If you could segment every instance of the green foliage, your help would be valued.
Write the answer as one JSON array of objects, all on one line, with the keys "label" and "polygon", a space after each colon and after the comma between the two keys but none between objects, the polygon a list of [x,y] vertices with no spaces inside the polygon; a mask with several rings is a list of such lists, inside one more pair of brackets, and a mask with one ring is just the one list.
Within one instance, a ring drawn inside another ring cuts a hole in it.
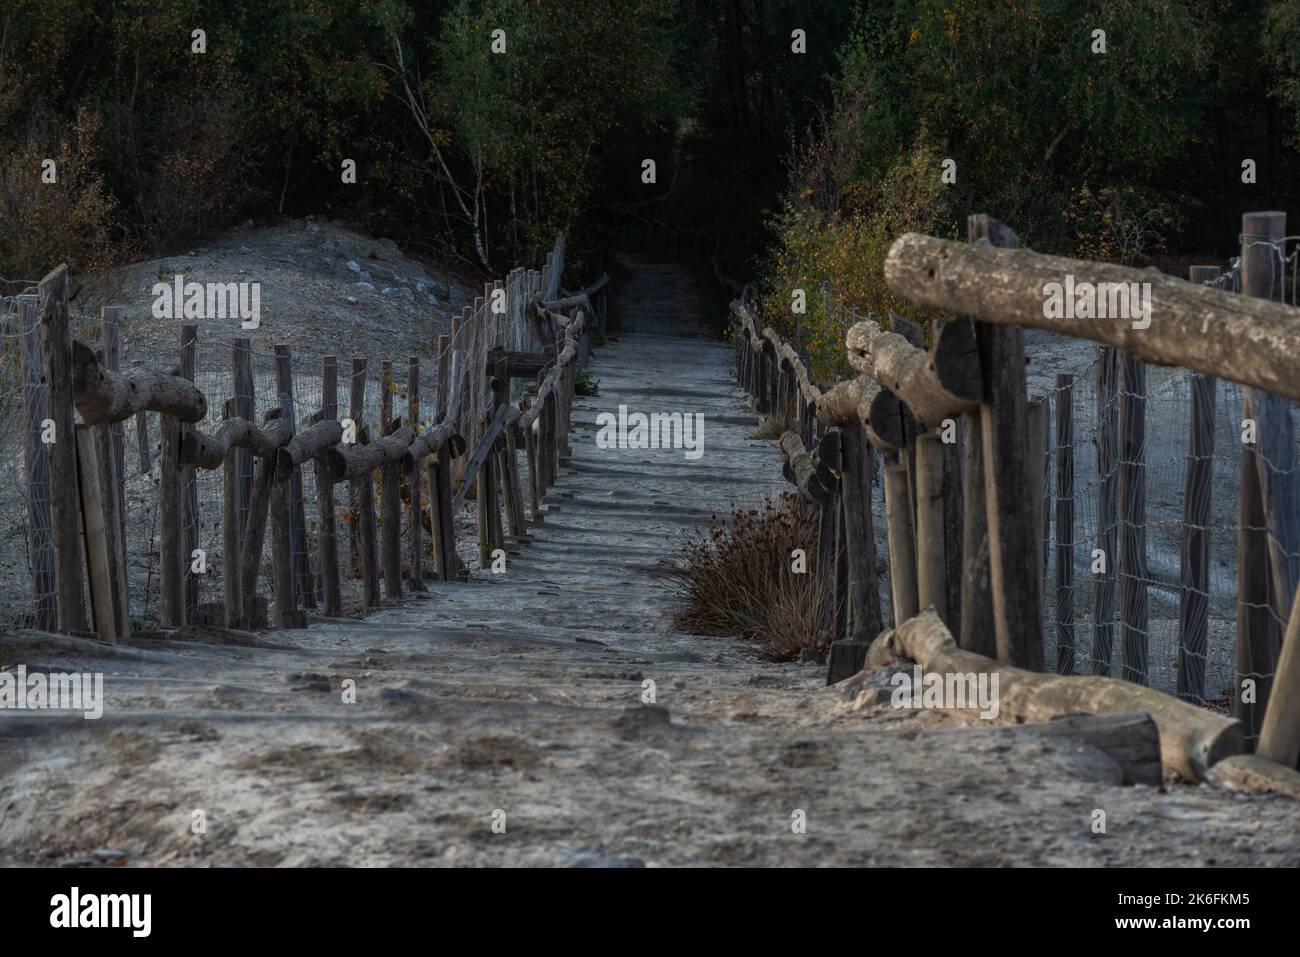
[{"label": "green foliage", "polygon": [[[898,0],[865,17],[842,53],[841,97],[851,90],[863,95],[857,169],[868,180],[879,177],[924,138],[957,164],[957,182],[951,189],[957,208],[990,211],[1025,235],[1058,245],[1066,238],[1058,217],[1064,201],[1089,181],[1113,187],[1141,185],[1182,154],[1203,115],[1203,100],[1192,85],[1209,64],[1209,32],[1197,6],[1180,0],[1110,0],[1088,5],[1044,0]],[[1106,30],[1106,53],[1093,52],[1095,29]]]},{"label": "green foliage", "polygon": [[[883,280],[883,262],[892,241],[904,232],[950,233],[949,197],[936,174],[939,157],[924,143],[875,183],[853,178],[853,167],[842,163],[843,144],[853,136],[854,124],[848,121],[826,132],[794,159],[792,183],[781,211],[769,223],[778,239],[764,267],[763,319],[793,340],[796,324],[812,363],[813,376],[829,380],[849,375],[843,339],[852,320],[850,309],[882,318],[895,311],[924,325],[930,316],[889,291]],[[796,289],[804,292],[806,312],[799,316],[793,311]],[[822,288],[832,293],[828,301]]]}]

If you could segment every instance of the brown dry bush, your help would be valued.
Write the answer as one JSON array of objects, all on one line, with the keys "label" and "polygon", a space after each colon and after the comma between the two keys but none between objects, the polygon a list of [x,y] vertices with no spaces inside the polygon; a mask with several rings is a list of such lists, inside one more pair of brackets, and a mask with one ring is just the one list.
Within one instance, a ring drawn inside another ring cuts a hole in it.
[{"label": "brown dry bush", "polygon": [[[113,249],[109,236],[115,211],[96,167],[95,139],[101,125],[97,115],[84,108],[66,125],[44,111],[35,109],[29,118],[25,135],[13,141],[0,144],[0,275],[10,279],[38,280],[62,261],[78,272],[105,264]],[[43,160],[54,160],[55,183],[42,181]]]},{"label": "brown dry bush", "polygon": [[[813,508],[794,496],[785,493],[778,499],[765,498],[758,508],[732,507],[729,516],[714,517],[707,528],[697,528],[683,539],[680,556],[669,564],[669,575],[681,604],[673,616],[674,626],[690,634],[731,635],[756,643],[763,658],[774,661],[794,660],[804,648],[825,652],[831,640],[832,589],[815,568],[819,521]],[[807,572],[792,572],[792,553],[801,548],[807,557]]]}]

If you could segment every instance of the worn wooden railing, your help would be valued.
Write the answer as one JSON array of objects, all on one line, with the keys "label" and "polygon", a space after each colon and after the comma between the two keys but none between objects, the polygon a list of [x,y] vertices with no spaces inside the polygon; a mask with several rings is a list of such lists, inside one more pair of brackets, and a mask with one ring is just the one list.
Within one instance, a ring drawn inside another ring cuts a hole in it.
[{"label": "worn wooden railing", "polygon": [[[1014,232],[987,216],[971,216],[966,244],[917,235],[900,237],[889,253],[884,272],[891,290],[922,306],[968,317],[939,325],[927,350],[911,325],[895,318],[891,332],[872,319],[854,324],[845,337],[848,360],[859,376],[827,388],[816,385],[796,349],[759,321],[749,303],[733,302],[739,379],[759,413],[792,422],[780,440],[787,477],[822,513],[817,572],[832,577],[837,601],[827,682],[845,679],[867,665],[908,658],[935,672],[1000,672],[1003,710],[1027,721],[1072,713],[1148,712],[1156,723],[1163,765],[1195,781],[1216,774],[1239,785],[1274,786],[1300,795],[1293,769],[1300,758],[1300,610],[1286,566],[1245,599],[1267,609],[1278,593],[1290,615],[1280,654],[1266,661],[1257,653],[1264,636],[1247,612],[1239,615],[1239,674],[1274,674],[1255,754],[1246,757],[1245,701],[1232,719],[1138,684],[1145,648],[1126,644],[1123,677],[1045,674],[1041,595],[1045,408],[1027,397],[1022,327],[1047,329],[1121,348],[1120,373],[1139,383],[1140,361],[1183,366],[1275,395],[1300,399],[1300,322],[1295,308],[1247,295],[1268,296],[1272,280],[1254,282],[1251,261],[1243,262],[1243,297],[1143,270],[1050,257],[1019,249]],[[1045,286],[1070,274],[1079,283],[1151,283],[1150,323],[1045,316]],[[1293,553],[1292,503],[1281,501],[1280,481],[1252,473],[1244,476],[1242,528],[1267,527],[1277,564]],[[882,454],[892,630],[883,626],[871,520],[872,458],[868,445]],[[1239,572],[1253,582],[1252,566],[1271,557],[1243,541]],[[1256,397],[1261,431],[1291,433],[1272,418],[1281,414]],[[1284,234],[1254,214],[1246,217],[1245,234]],[[1141,473],[1132,476],[1127,501],[1141,497]],[[1141,508],[1125,513],[1141,524]]]},{"label": "worn wooden railing", "polygon": [[[269,529],[272,596],[277,626],[303,627],[308,609],[317,607],[316,575],[294,548],[306,549],[299,470],[313,468],[316,494],[316,563],[322,611],[329,618],[343,614],[334,485],[349,484],[353,506],[354,548],[368,610],[405,593],[426,591],[424,569],[431,556],[434,578],[449,581],[468,574],[456,554],[455,512],[475,487],[480,567],[512,536],[526,538],[526,521],[542,522],[544,497],[568,456],[569,420],[579,367],[590,361],[589,328],[603,324],[607,278],[574,295],[559,295],[562,236],[545,272],[505,287],[530,297],[503,310],[486,307],[499,282],[457,322],[459,337],[438,337],[438,414],[432,427],[421,430],[418,361],[408,363],[406,421],[393,415],[393,363],[382,361],[379,422],[364,421],[365,358],[353,359],[349,414],[337,409],[337,358],[322,357],[322,407],[297,431],[288,348],[276,346],[278,403],[253,422],[251,401],[234,398],[222,403],[222,424],[211,434],[200,430],[210,399],[192,382],[196,326],[181,326],[182,361],[178,369],[115,371],[98,352],[71,337],[66,266],[55,270],[40,284],[40,353],[44,366],[43,415],[53,421],[53,441],[48,443],[54,601],[43,627],[115,640],[131,632],[126,586],[126,527],[120,515],[124,465],[111,440],[115,425],[151,412],[158,414],[160,438],[159,499],[160,627],[173,629],[197,621],[193,528],[197,505],[185,498],[192,470],[223,470],[223,624],[250,629],[262,623],[256,582],[265,569],[264,544]],[[486,323],[526,320],[541,351],[487,349]],[[252,396],[248,340],[238,340],[235,349],[236,393]],[[425,545],[421,482],[427,476],[432,541]],[[527,457],[527,499],[521,481],[517,453],[522,445]],[[523,380],[518,402],[511,402],[511,380]],[[490,390],[491,400],[476,417],[480,394]],[[376,518],[376,480],[383,522]],[[408,502],[410,521],[403,523],[403,498]]]}]

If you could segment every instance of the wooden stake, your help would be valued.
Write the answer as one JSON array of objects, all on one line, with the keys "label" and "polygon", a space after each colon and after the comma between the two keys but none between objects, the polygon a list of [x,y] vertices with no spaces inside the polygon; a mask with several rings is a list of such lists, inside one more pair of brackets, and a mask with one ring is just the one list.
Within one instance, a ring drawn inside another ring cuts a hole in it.
[{"label": "wooden stake", "polygon": [[87,570],[92,618],[95,631],[102,640],[115,643],[119,637],[113,593],[115,585],[112,576],[112,568],[109,544],[112,539],[105,521],[104,495],[112,491],[102,486],[98,472],[95,437],[91,431],[94,426],[76,425],[75,430],[75,442],[78,455],[78,485],[80,496],[80,512],[83,525],[81,540],[83,545]]},{"label": "wooden stake", "polygon": [[1074,551],[1074,508],[1073,391],[1074,375],[1058,374],[1055,381],[1056,427],[1055,470],[1056,497],[1055,510],[1055,591],[1056,669],[1058,674],[1075,674]]},{"label": "wooden stake", "polygon": [[[313,463],[316,490],[318,521],[318,563],[322,579],[323,611],[326,617],[338,617],[342,615],[342,602],[337,540],[337,524],[333,481],[328,477],[325,459],[318,456]],[[322,356],[322,406],[320,412],[322,420],[336,419],[338,415],[337,392],[337,360],[335,356]]]},{"label": "wooden stake", "polygon": [[893,619],[897,627],[917,614],[916,562],[907,472],[905,466],[896,463],[884,466],[884,479]]},{"label": "wooden stake", "polygon": [[50,497],[58,628],[62,632],[87,631],[89,624],[86,612],[76,477],[76,449],[74,429],[71,366],[72,339],[68,315],[67,266],[60,265],[42,280],[39,287],[41,304],[41,344],[46,388],[46,415],[54,424],[54,442],[49,447],[50,471]]},{"label": "wooden stake", "polygon": [[943,478],[943,444],[939,435],[933,431],[916,436],[917,495],[916,530],[916,556],[918,604],[920,608],[933,607],[941,620],[946,619],[947,610],[946,567],[944,551]]},{"label": "wooden stake", "polygon": [[[1190,378],[1190,419],[1187,466],[1185,475],[1180,571],[1178,697],[1198,703],[1203,703],[1208,636],[1211,537],[1210,530],[1215,432],[1216,380],[1201,373],[1191,373]],[[1191,266],[1188,281],[1198,284],[1217,279],[1221,271],[1215,266]]]},{"label": "wooden stake", "polygon": [[[1028,421],[1023,334],[1019,328],[980,323],[976,333],[985,380],[985,401],[981,408],[992,603],[999,659],[1030,670],[1043,670],[1041,600],[1041,550],[1034,536],[1035,521],[1023,506],[1033,500],[1030,482]],[[985,237],[999,247],[1018,247],[1018,239],[1012,231],[991,217],[976,215],[968,219],[968,239],[972,242]]]}]

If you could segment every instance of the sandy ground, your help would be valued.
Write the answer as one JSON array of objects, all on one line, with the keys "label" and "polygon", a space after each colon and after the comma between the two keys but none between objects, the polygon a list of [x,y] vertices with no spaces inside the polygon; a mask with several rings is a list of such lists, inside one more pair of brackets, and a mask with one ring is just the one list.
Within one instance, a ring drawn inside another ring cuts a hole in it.
[{"label": "sandy ground", "polygon": [[138,262],[89,279],[72,304],[75,312],[97,315],[100,304],[124,306],[123,367],[138,359],[148,366],[177,362],[180,320],[153,317],[153,284],[183,275],[186,282],[259,282],[261,325],[256,330],[243,330],[236,319],[183,320],[198,322],[201,359],[219,354],[223,370],[230,365],[229,341],[238,336],[252,336],[254,352],[271,353],[274,344],[288,344],[295,355],[317,357],[327,350],[341,357],[360,355],[404,359],[415,342],[431,348],[438,333],[448,331],[451,316],[482,290],[432,270],[419,260],[404,254],[391,240],[371,237],[329,220],[310,218],[263,227],[245,224],[185,253]]},{"label": "sandy ground", "polygon": [[[430,597],[386,609],[361,622],[316,622],[306,629],[247,637],[200,633],[109,648],[90,641],[25,634],[0,641],[4,666],[104,672],[108,707],[99,721],[32,712],[0,711],[0,862],[49,864],[670,866],[675,865],[1300,865],[1300,803],[1276,796],[1244,796],[1172,781],[1166,788],[1121,786],[1117,767],[1098,750],[1017,727],[889,707],[883,671],[828,690],[821,666],[762,664],[742,642],[677,634],[666,622],[671,598],[660,565],[681,533],[732,501],[751,501],[780,486],[779,452],[752,436],[755,423],[729,373],[731,351],[691,328],[692,289],[672,268],[641,265],[619,302],[625,334],[596,357],[601,394],[577,402],[572,460],[504,575],[480,574],[470,584],[432,584]],[[594,443],[595,416],[622,403],[634,411],[700,411],[706,415],[706,455],[691,462],[679,451],[601,450]],[[1106,813],[1106,833],[1091,828],[1097,809]],[[194,834],[197,811],[207,828]]]}]

